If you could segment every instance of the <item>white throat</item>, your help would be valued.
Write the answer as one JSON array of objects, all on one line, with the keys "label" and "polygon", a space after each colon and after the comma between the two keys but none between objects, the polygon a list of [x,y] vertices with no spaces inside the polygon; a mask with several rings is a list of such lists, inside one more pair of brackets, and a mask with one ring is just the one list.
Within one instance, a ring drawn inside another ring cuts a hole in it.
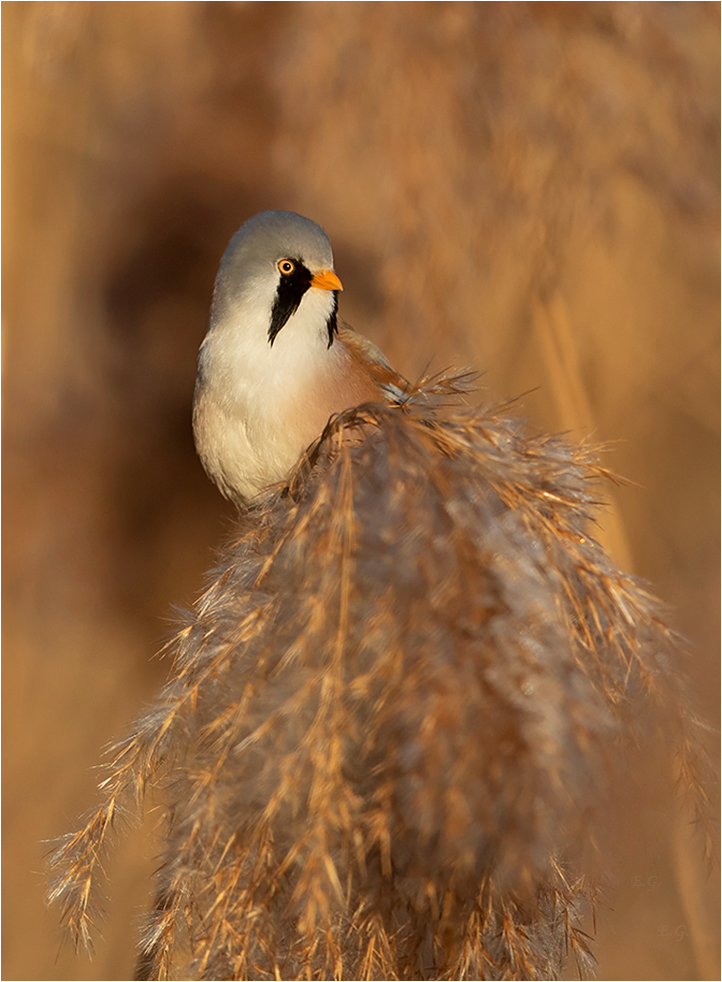
[{"label": "white throat", "polygon": [[334,307],[334,295],[328,290],[308,289],[297,309],[270,344],[268,334],[272,297],[245,296],[213,321],[201,348],[194,414],[196,441],[205,467],[227,496],[250,498],[269,485],[284,479],[305,449],[320,433],[338,401],[335,395],[349,366],[348,352],[337,342],[329,346],[327,323]]}]

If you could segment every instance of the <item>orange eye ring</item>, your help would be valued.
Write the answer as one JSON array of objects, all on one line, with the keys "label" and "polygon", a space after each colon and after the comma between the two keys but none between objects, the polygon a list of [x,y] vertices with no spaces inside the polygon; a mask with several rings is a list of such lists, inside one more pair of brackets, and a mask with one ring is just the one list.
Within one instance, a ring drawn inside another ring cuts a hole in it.
[{"label": "orange eye ring", "polygon": [[292,260],[288,259],[282,259],[278,261],[277,266],[278,270],[283,274],[281,275],[287,276],[294,272],[296,265]]}]

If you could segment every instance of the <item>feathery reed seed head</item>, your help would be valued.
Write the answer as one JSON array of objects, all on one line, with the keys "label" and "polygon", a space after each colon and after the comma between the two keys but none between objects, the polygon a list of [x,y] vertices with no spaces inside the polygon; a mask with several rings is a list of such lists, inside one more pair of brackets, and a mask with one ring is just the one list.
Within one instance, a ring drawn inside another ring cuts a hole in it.
[{"label": "feathery reed seed head", "polygon": [[78,943],[89,947],[94,885],[104,840],[121,800],[141,798],[148,782],[161,787],[169,808],[157,903],[145,930],[140,977],[233,978],[555,978],[567,953],[574,953],[581,973],[591,970],[587,939],[579,927],[579,904],[593,899],[594,886],[583,874],[607,775],[653,713],[686,725],[665,657],[675,647],[652,598],[630,577],[618,571],[589,533],[603,471],[589,450],[553,437],[534,437],[500,411],[469,409],[460,396],[469,380],[461,376],[428,380],[401,406],[362,406],[333,419],[285,487],[242,514],[203,595],[174,640],[174,670],[157,703],[116,750],[104,788],[108,799],[82,831],[64,840],[53,859],[57,879],[50,898],[62,902],[65,922]]}]

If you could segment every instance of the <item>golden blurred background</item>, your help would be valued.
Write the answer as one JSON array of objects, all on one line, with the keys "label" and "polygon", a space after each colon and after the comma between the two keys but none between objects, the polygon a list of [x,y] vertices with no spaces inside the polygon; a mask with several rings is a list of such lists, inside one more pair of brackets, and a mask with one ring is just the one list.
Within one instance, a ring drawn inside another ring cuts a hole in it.
[{"label": "golden blurred background", "polygon": [[[483,401],[524,394],[514,409],[535,427],[610,444],[605,463],[635,484],[616,489],[604,536],[619,561],[650,582],[690,641],[689,675],[701,713],[719,728],[719,233],[720,5],[716,3],[165,3],[7,2],[2,5],[3,137],[3,535],[3,977],[17,979],[128,979],[133,968],[135,923],[149,901],[153,815],[109,860],[108,915],[93,963],[60,946],[57,912],[44,910],[43,841],[68,831],[94,801],[100,748],[123,731],[164,680],[166,665],[151,657],[172,629],[172,604],[191,604],[233,515],[195,458],[189,422],[196,354],[205,331],[215,269],[229,237],[245,219],[265,207],[299,211],[326,227],[344,286],[340,314],[376,342],[407,377],[453,365],[480,368]],[[651,772],[619,810],[620,859],[595,927],[601,979],[719,978],[717,881],[657,784]],[[652,825],[637,821],[641,795],[651,799]]]}]

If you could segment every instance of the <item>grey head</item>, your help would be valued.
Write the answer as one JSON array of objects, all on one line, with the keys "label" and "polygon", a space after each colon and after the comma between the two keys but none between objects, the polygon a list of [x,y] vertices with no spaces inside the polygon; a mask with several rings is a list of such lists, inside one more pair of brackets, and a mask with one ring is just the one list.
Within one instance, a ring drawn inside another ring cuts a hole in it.
[{"label": "grey head", "polygon": [[[268,342],[272,345],[278,333],[298,308],[307,290],[313,285],[321,285],[314,277],[319,271],[333,271],[333,255],[330,242],[324,230],[311,220],[293,212],[270,210],[260,213],[245,222],[233,236],[222,257],[215,284],[210,327],[226,323],[235,313],[252,305],[256,310],[263,306],[268,314]],[[336,295],[334,289],[332,308],[329,313],[328,335],[330,347],[336,328]],[[285,259],[291,264],[278,268]]]}]

